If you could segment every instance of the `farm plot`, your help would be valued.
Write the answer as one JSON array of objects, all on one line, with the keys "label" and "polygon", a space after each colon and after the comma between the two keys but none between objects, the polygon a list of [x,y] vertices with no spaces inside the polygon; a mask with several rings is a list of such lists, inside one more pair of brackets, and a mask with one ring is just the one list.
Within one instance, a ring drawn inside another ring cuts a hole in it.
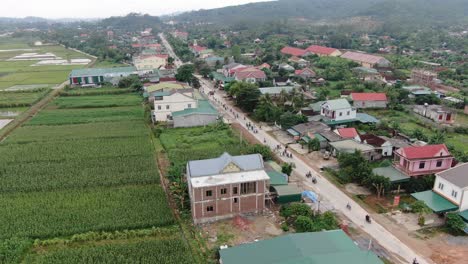
[{"label": "farm plot", "polygon": [[97,188],[69,190],[50,192],[43,192],[0,194],[0,204],[2,204],[2,212],[0,216],[0,239],[6,239],[12,237],[27,237],[38,238],[64,236],[91,231],[102,231],[147,228],[154,226],[166,226],[174,224],[174,220],[167,203],[163,189],[158,185],[149,185],[145,186],[129,186],[113,188]]},{"label": "farm plot", "polygon": [[71,264],[92,263],[147,263],[170,264],[190,264],[194,262],[189,253],[189,249],[181,238],[175,234],[173,236],[161,238],[154,238],[143,240],[119,241],[106,241],[106,243],[88,243],[80,247],[69,247],[53,249],[44,252],[31,253],[26,259],[26,263],[45,264],[55,264],[67,263]]},{"label": "farm plot", "polygon": [[131,93],[133,89],[127,88],[103,87],[99,87],[101,88],[69,88],[60,92],[61,97],[62,96],[83,96],[100,95],[121,94]]},{"label": "farm plot", "polygon": [[67,140],[89,139],[104,138],[123,138],[147,136],[149,132],[146,126],[143,125],[141,121],[137,120],[132,121],[110,122],[64,125],[59,127],[43,126],[25,126],[17,129],[6,141],[8,143],[22,143],[46,141]]},{"label": "farm plot", "polygon": [[54,125],[77,124],[83,123],[104,122],[124,121],[133,120],[142,120],[144,113],[142,106],[132,106],[130,107],[121,107],[93,109],[94,108],[86,109],[72,109],[50,110],[42,110],[39,114],[29,121],[26,125]]},{"label": "farm plot", "polygon": [[48,89],[38,89],[36,90],[12,92],[4,92],[0,91],[0,108],[21,107],[26,107],[32,105],[41,99],[51,91]]},{"label": "farm plot", "polygon": [[215,125],[215,126],[188,128],[181,128],[164,130],[160,136],[161,143],[167,152],[169,158],[173,164],[172,166],[171,173],[180,174],[183,170],[187,161],[213,158],[219,156],[224,152],[228,152],[232,155],[238,155],[246,152],[247,145],[245,142],[241,144],[238,136],[234,134],[232,130],[227,125]]},{"label": "farm plot", "polygon": [[[101,186],[116,186],[128,184],[144,184],[159,183],[159,178],[155,168],[153,152],[146,133],[142,130],[143,124],[139,123],[140,129],[133,122],[128,122],[128,128],[109,133],[118,137],[97,137],[70,139],[66,137],[74,126],[66,126],[63,131],[59,126],[52,132],[58,136],[47,138],[47,128],[41,127],[40,132],[32,127],[26,127],[22,128],[19,135],[15,135],[0,145],[0,163],[5,165],[0,171],[2,182],[0,186],[0,192],[29,191],[40,191]],[[132,127],[137,131],[144,132],[139,136],[129,134],[124,137],[122,132]],[[91,128],[95,129],[112,127],[107,124],[102,126],[96,125],[92,126],[88,125],[85,133],[91,133]],[[30,136],[35,130],[40,136],[38,141],[32,141]],[[23,139],[21,135],[28,135]],[[32,132],[27,128],[33,128]]]},{"label": "farm plot", "polygon": [[106,107],[129,106],[133,106],[141,104],[141,96],[134,94],[127,94],[123,95],[112,95],[90,96],[74,96],[62,97],[58,98],[51,104],[61,109],[68,108],[95,108]]}]

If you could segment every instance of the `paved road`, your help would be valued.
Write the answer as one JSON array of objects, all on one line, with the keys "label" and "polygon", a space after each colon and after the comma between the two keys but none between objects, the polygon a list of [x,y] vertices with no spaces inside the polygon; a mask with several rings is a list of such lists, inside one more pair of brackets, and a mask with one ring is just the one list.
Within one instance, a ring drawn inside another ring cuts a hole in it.
[{"label": "paved road", "polygon": [[159,36],[161,40],[163,45],[165,46],[168,53],[170,57],[174,58],[174,64],[177,68],[183,65],[183,63],[178,57],[173,50],[172,47],[167,40],[164,35],[164,33],[160,33]]},{"label": "paved road", "polygon": [[[336,210],[338,210],[367,233],[390,253],[394,254],[394,258],[401,263],[411,263],[416,257],[420,264],[433,263],[424,259],[398,239],[391,233],[378,223],[374,221],[370,224],[365,221],[365,215],[369,213],[350,198],[337,187],[322,176],[319,171],[310,166],[297,156],[292,153],[292,158],[280,157],[284,162],[293,162],[296,167],[294,171],[299,175],[301,175],[307,187],[316,192],[319,196],[319,200],[325,200],[333,204]],[[211,91],[215,91],[214,95],[208,98],[214,103],[221,113],[225,113],[225,117],[240,124],[248,130],[246,123],[255,123],[242,113],[233,108],[223,97],[222,93],[214,90],[213,85],[208,81],[198,76],[202,85],[201,91],[207,94]],[[279,145],[285,150],[281,143],[260,128],[256,134],[251,129],[249,131],[256,139],[273,149]],[[304,176],[308,172],[312,172],[317,179],[317,184],[311,184],[309,179]],[[351,206],[352,210],[345,209],[348,202]],[[166,49],[170,49],[169,45],[166,41]],[[224,107],[228,107],[227,112]]]}]

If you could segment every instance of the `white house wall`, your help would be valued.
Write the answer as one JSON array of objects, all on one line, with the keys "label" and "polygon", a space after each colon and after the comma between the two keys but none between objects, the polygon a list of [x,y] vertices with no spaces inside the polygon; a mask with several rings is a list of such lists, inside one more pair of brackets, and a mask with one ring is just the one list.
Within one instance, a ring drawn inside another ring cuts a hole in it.
[{"label": "white house wall", "polygon": [[[445,198],[449,200],[458,205],[460,205],[462,196],[463,194],[461,189],[453,184],[442,178],[436,176],[435,182],[434,185],[433,190],[441,195]],[[457,192],[457,196],[455,199],[452,195],[453,190]],[[439,183],[442,183],[444,186],[442,191],[439,187]],[[465,200],[468,199],[468,198],[465,198]]]},{"label": "white house wall", "polygon": [[156,121],[168,121],[168,116],[172,116],[172,112],[180,111],[184,110],[188,108],[195,108],[198,106],[196,100],[187,96],[177,93],[170,96],[164,96],[162,100],[154,100],[154,109],[153,113]]}]

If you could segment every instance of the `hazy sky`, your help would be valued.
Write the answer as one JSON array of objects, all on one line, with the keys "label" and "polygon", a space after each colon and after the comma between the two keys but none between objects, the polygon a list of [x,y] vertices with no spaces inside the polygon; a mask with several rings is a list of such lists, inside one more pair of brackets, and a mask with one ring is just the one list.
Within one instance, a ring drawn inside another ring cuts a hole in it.
[{"label": "hazy sky", "polygon": [[153,15],[167,14],[176,12],[212,8],[256,2],[262,2],[268,0],[199,0],[195,1],[191,0],[0,0],[0,17],[18,17],[33,16],[49,18],[99,18],[112,16],[123,15],[133,12],[147,13]]}]

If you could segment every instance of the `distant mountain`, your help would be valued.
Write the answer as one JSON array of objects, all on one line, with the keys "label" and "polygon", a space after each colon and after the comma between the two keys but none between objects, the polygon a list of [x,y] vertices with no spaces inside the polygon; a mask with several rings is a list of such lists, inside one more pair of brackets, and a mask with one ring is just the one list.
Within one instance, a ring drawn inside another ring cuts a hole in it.
[{"label": "distant mountain", "polygon": [[343,19],[358,16],[370,16],[381,22],[393,22],[404,21],[418,25],[441,22],[446,23],[462,21],[466,20],[468,16],[467,10],[468,6],[468,0],[277,0],[279,1],[254,3],[244,5],[227,7],[207,10],[201,10],[184,13],[176,17],[179,20],[193,22],[210,22],[218,24],[232,24],[242,22],[266,22],[280,19],[299,18],[306,18],[314,21]]},{"label": "distant mountain", "polygon": [[155,28],[159,27],[162,23],[160,17],[153,16],[146,14],[131,13],[125,16],[120,16],[112,17],[104,19],[99,22],[100,26],[107,27],[105,28],[123,29],[129,31],[141,31],[147,28]]}]

